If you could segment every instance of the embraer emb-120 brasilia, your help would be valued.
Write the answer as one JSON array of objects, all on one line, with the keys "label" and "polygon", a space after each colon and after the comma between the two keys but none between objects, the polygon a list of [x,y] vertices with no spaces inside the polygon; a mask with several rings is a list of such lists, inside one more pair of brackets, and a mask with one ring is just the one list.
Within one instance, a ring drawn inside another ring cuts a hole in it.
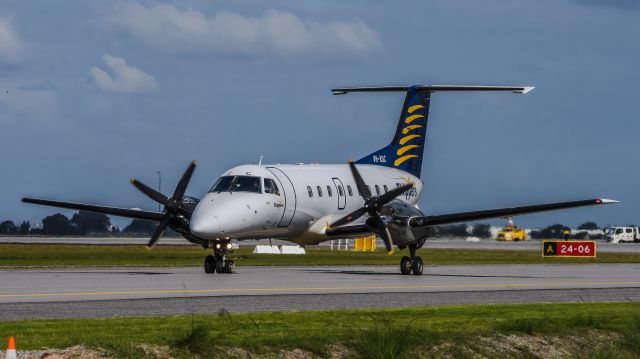
[{"label": "embraer emb-120 brasilia", "polygon": [[375,234],[381,238],[390,253],[396,245],[401,250],[409,248],[409,255],[401,258],[400,269],[402,274],[422,274],[424,261],[415,253],[426,241],[433,226],[569,208],[614,203],[618,201],[599,198],[566,202],[426,216],[416,205],[423,190],[421,170],[431,97],[432,93],[470,91],[502,91],[525,94],[534,87],[494,86],[418,85],[404,86],[339,88],[332,91],[336,96],[353,92],[407,92],[395,134],[390,144],[354,162],[350,161],[346,164],[244,165],[232,168],[224,173],[201,199],[185,196],[185,192],[196,165],[195,161],[188,166],[170,198],[134,179],[132,184],[152,199],[164,205],[164,212],[157,212],[30,198],[22,198],[24,202],[160,222],[147,245],[153,246],[168,226],[191,242],[213,250],[213,254],[206,257],[204,267],[206,273],[233,273],[235,264],[226,256],[232,249],[231,242],[252,239],[284,239],[303,246],[315,244],[332,239],[354,237]]}]

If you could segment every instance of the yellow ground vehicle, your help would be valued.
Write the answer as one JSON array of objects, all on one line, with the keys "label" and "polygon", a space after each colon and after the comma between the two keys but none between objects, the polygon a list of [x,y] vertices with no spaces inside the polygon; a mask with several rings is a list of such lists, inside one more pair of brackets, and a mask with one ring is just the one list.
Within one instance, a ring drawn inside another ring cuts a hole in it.
[{"label": "yellow ground vehicle", "polygon": [[496,236],[496,241],[522,241],[526,240],[527,235],[524,229],[519,227],[515,226],[510,217],[508,223],[508,224],[499,231]]}]

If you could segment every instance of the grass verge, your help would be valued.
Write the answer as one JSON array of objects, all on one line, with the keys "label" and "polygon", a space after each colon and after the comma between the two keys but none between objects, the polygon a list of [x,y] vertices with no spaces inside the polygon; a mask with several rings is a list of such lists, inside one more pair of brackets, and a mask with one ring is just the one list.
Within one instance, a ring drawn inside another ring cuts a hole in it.
[{"label": "grass verge", "polygon": [[[142,266],[201,266],[204,258],[210,252],[197,246],[182,246],[160,245],[152,250],[147,250],[144,246],[130,245],[86,245],[30,244],[0,244],[0,268],[29,267],[85,267],[90,266],[103,267]],[[640,263],[640,253],[600,253],[597,258],[549,258],[543,259],[538,251],[454,249],[422,249],[417,252],[424,260],[426,264],[444,265],[451,264],[529,264],[552,263]],[[253,247],[242,247],[230,256],[239,266],[260,266],[264,265],[283,266],[352,265],[397,265],[401,257],[407,254],[407,250],[397,252],[391,257],[381,250],[374,252],[333,251],[323,248],[307,247],[307,255],[284,255],[252,254]]]},{"label": "grass verge", "polygon": [[628,358],[640,356],[640,303],[578,303],[572,304],[500,305],[484,305],[364,310],[259,313],[182,316],[131,318],[21,321],[0,322],[0,339],[15,335],[19,350],[36,350],[42,348],[64,348],[80,345],[101,350],[118,357],[154,357],[145,348],[156,346],[167,348],[167,352],[176,357],[279,357],[284,352],[300,351],[316,357],[375,358],[441,357],[496,357],[529,358],[533,357]]}]

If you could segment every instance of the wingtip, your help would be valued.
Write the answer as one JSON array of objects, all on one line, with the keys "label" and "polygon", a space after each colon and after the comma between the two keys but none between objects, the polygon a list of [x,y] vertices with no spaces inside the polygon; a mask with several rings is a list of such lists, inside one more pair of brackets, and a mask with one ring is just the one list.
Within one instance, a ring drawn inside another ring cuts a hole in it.
[{"label": "wingtip", "polygon": [[197,161],[196,160],[192,160],[191,164],[195,166],[197,165]]},{"label": "wingtip", "polygon": [[135,177],[131,177],[130,179],[130,183],[133,184],[134,184],[136,180]]},{"label": "wingtip", "polygon": [[596,198],[596,203],[601,204],[610,204],[621,203],[621,201],[610,199],[602,198],[598,198],[597,200]]}]

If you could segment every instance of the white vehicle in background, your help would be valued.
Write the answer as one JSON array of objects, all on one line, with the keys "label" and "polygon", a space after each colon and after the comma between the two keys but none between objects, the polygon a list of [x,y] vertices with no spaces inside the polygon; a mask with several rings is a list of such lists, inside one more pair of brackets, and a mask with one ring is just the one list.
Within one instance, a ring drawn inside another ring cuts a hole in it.
[{"label": "white vehicle in background", "polygon": [[604,232],[605,238],[608,242],[616,243],[635,242],[640,242],[640,228],[633,226],[635,227],[612,227],[606,228]]}]

